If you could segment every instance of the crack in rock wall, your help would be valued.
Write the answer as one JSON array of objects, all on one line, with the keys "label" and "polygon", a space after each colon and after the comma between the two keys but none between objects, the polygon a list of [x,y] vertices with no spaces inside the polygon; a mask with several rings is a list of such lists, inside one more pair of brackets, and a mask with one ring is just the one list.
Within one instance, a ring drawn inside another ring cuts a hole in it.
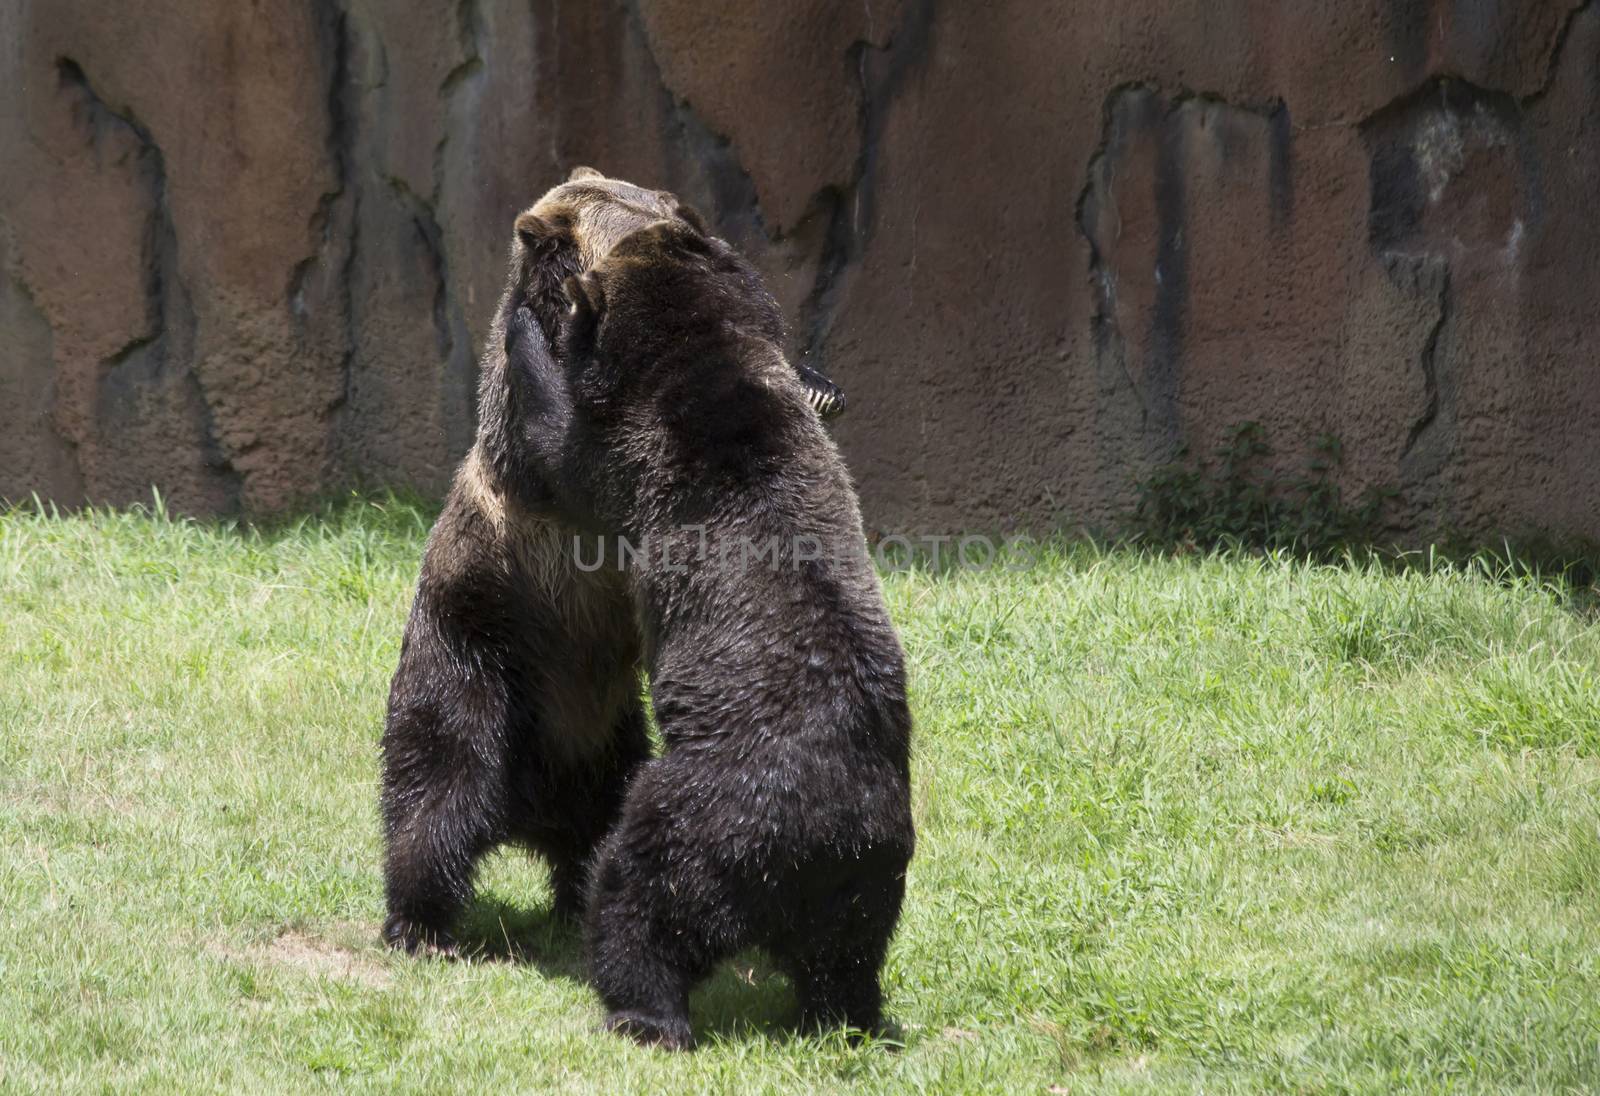
[{"label": "crack in rock wall", "polygon": [[0,78],[18,91],[1,110],[0,287],[0,496],[128,504],[158,486],[174,508],[197,513],[280,511],[342,487],[395,483],[440,493],[473,434],[476,361],[501,289],[512,217],[577,163],[679,192],[756,260],[791,318],[791,349],[846,385],[853,409],[837,426],[871,525],[886,531],[1107,527],[1131,508],[1137,481],[1181,449],[1209,451],[1236,422],[1262,421],[1289,470],[1321,433],[1343,437],[1345,489],[1395,485],[1390,532],[1413,541],[1444,531],[1600,536],[1600,383],[1587,322],[1600,291],[1600,223],[1587,215],[1600,181],[1600,11],[1591,0],[1387,0],[1377,4],[1094,0],[1064,12],[1012,0],[986,5],[900,0],[709,6],[689,0],[451,0],[290,0],[180,12],[146,1],[18,0],[0,11]]}]

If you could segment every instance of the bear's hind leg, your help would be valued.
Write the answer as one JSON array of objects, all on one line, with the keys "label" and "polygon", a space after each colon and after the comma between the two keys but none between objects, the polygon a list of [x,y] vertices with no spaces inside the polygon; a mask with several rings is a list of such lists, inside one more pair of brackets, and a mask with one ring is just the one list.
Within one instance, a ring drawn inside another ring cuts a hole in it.
[{"label": "bear's hind leg", "polygon": [[591,963],[595,985],[607,1010],[606,1029],[629,1037],[642,1044],[677,1050],[693,1049],[694,1041],[689,1021],[688,996],[692,984],[703,974],[703,964],[695,961],[693,944],[684,938],[666,939],[653,912],[630,900],[600,901],[591,911]]},{"label": "bear's hind leg", "polygon": [[388,827],[385,871],[388,913],[382,932],[387,943],[408,952],[453,950],[452,925],[473,894],[472,876],[478,859],[497,843],[498,793],[461,779],[460,774],[439,775],[442,788],[436,792],[424,791],[402,809],[394,810]]},{"label": "bear's hind leg", "polygon": [[607,749],[579,773],[567,778],[545,809],[545,814],[554,808],[557,828],[547,830],[529,841],[550,863],[555,915],[566,919],[581,920],[587,904],[589,873],[599,846],[616,823],[629,784],[639,766],[649,759],[650,749],[642,705],[635,700],[619,714],[612,727]]},{"label": "bear's hind leg", "polygon": [[903,866],[884,877],[849,882],[807,912],[795,929],[786,955],[781,957],[795,984],[804,1026],[813,1027],[842,1025],[872,1034],[883,1029],[880,971],[898,919],[904,891]]},{"label": "bear's hind leg", "polygon": [[688,1013],[688,991],[708,967],[703,945],[692,930],[679,924],[671,909],[663,909],[654,879],[638,865],[622,866],[610,855],[622,842],[608,842],[596,867],[594,894],[589,911],[589,952],[594,983],[607,1010],[606,1029],[632,1038],[639,1043],[677,1050],[691,1050],[694,1044]]},{"label": "bear's hind leg", "polygon": [[453,949],[450,928],[473,894],[473,872],[480,857],[505,838],[507,798],[504,727],[496,724],[504,709],[495,704],[470,707],[452,696],[439,703],[412,708],[392,706],[384,741],[382,802],[386,845],[385,874],[388,911],[382,934],[389,945],[410,952]]},{"label": "bear's hind leg", "polygon": [[705,855],[683,802],[692,783],[673,775],[670,756],[648,763],[632,783],[625,817],[600,849],[595,861],[586,926],[593,982],[608,1012],[606,1028],[645,1044],[685,1050],[693,1047],[688,1008],[689,990],[718,962],[751,940],[740,911],[718,884],[719,874],[700,860]]}]

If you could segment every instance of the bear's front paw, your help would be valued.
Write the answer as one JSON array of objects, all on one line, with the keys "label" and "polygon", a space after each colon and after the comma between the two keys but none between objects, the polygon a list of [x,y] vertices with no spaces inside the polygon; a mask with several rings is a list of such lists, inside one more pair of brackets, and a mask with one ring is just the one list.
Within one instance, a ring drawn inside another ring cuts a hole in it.
[{"label": "bear's front paw", "polygon": [[457,953],[455,941],[446,932],[425,926],[399,915],[390,915],[385,922],[383,929],[383,938],[390,947],[412,955],[454,958]]},{"label": "bear's front paw", "polygon": [[680,1018],[650,1016],[634,1011],[618,1011],[609,1015],[605,1023],[606,1030],[632,1039],[642,1045],[677,1051],[688,1051],[694,1049],[694,1039],[686,1019]]}]

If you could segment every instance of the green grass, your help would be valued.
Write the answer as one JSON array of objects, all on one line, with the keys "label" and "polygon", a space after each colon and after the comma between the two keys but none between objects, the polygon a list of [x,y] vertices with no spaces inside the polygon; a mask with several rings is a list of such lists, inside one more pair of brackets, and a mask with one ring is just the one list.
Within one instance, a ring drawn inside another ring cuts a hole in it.
[{"label": "green grass", "polygon": [[1600,1076],[1600,623],[1536,580],[1441,564],[1403,571],[1224,555],[1182,558],[1064,545],[1029,573],[891,574],[885,584],[912,666],[919,849],[884,983],[904,1049],[792,1036],[789,987],[755,956],[727,967],[694,1000],[703,1049],[686,1057],[647,1052],[602,1034],[572,932],[547,921],[544,873],[511,851],[487,864],[470,927],[491,958],[471,963],[406,960],[381,950],[375,743],[428,515],[392,502],[352,505],[300,524],[256,533],[129,513],[0,520],[0,1090],[281,1090],[641,1092],[1594,1090]]}]

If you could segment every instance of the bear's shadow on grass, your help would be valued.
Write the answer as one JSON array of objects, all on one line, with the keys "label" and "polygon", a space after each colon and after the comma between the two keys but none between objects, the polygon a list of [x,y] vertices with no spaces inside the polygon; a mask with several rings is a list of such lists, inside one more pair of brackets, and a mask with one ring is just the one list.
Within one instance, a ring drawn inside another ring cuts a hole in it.
[{"label": "bear's shadow on grass", "polygon": [[474,962],[497,962],[533,966],[548,979],[560,979],[585,984],[587,979],[582,949],[582,931],[576,923],[557,916],[548,908],[521,908],[494,895],[480,893],[463,914],[455,935],[459,957]]},{"label": "bear's shadow on grass", "polygon": [[[815,1035],[802,1025],[790,981],[759,952],[751,950],[723,964],[693,992],[690,1006],[695,1038],[702,1043],[714,1040],[741,1041],[769,1040],[783,1042]],[[547,907],[521,908],[491,893],[480,893],[463,915],[456,936],[460,957],[475,962],[500,962],[531,966],[544,977],[589,986],[580,925],[556,915]]]}]

